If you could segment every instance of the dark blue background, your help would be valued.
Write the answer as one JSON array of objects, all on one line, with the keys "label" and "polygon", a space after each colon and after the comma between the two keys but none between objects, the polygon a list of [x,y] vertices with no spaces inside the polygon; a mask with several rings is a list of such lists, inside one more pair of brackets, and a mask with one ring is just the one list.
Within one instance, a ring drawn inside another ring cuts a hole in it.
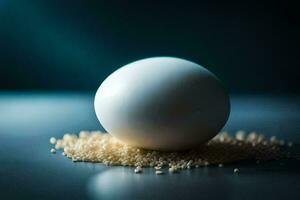
[{"label": "dark blue background", "polygon": [[290,1],[252,1],[248,0],[235,3],[228,1],[217,3],[213,1],[124,1],[63,1],[59,0],[43,1],[30,0],[26,1],[0,0],[0,89],[5,90],[11,89],[16,90],[24,89],[37,90],[95,90],[106,76],[121,66],[135,60],[147,57],[164,55],[182,57],[196,62],[206,67],[217,75],[223,81],[231,93],[298,93],[299,61],[299,38],[300,32],[298,16],[298,6]]}]

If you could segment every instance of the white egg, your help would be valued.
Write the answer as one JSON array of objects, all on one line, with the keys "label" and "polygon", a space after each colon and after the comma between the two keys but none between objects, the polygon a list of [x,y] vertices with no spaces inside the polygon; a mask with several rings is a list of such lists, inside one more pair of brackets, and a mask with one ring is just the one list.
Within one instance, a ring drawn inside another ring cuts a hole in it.
[{"label": "white egg", "polygon": [[154,57],[136,61],[122,67],[110,75],[100,86],[96,94],[94,103],[96,114],[100,122],[106,131],[120,140],[130,145],[147,149],[162,150],[182,150],[191,148],[203,143],[214,137],[227,121],[230,110],[230,104],[228,95],[219,80],[209,71],[196,63],[183,59],[172,57]]}]

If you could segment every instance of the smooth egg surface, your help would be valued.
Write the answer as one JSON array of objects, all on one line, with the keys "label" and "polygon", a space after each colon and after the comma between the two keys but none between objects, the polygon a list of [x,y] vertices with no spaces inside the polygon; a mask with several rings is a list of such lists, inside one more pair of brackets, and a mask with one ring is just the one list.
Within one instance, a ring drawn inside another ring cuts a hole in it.
[{"label": "smooth egg surface", "polygon": [[230,108],[230,103],[228,94],[216,76],[203,67],[193,62],[183,59],[172,57],[154,57],[136,61],[122,67],[106,78],[97,91],[94,104],[97,117],[105,130],[123,142],[136,147],[158,150],[182,150],[189,149],[206,142],[215,136],[225,124],[229,116]]}]

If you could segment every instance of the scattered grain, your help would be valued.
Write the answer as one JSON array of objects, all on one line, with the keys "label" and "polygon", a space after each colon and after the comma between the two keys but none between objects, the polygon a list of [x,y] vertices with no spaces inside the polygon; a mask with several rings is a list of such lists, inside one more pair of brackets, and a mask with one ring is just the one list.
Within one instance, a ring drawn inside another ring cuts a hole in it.
[{"label": "scattered grain", "polygon": [[55,137],[51,137],[50,140],[49,140],[51,144],[56,144],[56,140],[57,141]]},{"label": "scattered grain", "polygon": [[176,166],[172,166],[169,168],[169,172],[174,173],[178,172],[178,170]]},{"label": "scattered grain", "polygon": [[[233,138],[226,132],[219,134],[206,144],[201,145],[191,150],[183,152],[164,152],[142,149],[130,146],[120,142],[115,138],[108,134],[103,133],[99,131],[81,131],[79,135],[71,134],[65,134],[62,139],[57,139],[54,144],[56,149],[62,149],[64,155],[71,159],[75,162],[79,161],[90,162],[98,162],[107,165],[131,166],[139,170],[133,170],[137,173],[141,172],[139,167],[154,167],[159,174],[163,167],[169,167],[169,172],[175,172],[179,170],[188,169],[195,167],[197,168],[202,166],[217,165],[221,167],[225,164],[245,160],[270,160],[279,158],[281,156],[280,145],[276,137],[266,138],[263,135],[253,132],[247,135],[245,131],[238,131]],[[52,153],[57,151],[55,149],[51,149]],[[289,141],[288,146],[293,145]]]},{"label": "scattered grain", "polygon": [[135,173],[141,173],[142,172],[142,168],[138,166],[138,168],[137,166],[134,170]]},{"label": "scattered grain", "polygon": [[158,170],[154,172],[158,175],[160,175],[164,174],[164,172],[159,170]]},{"label": "scattered grain", "polygon": [[53,148],[51,148],[50,152],[54,154],[56,153],[56,150]]},{"label": "scattered grain", "polygon": [[271,136],[270,139],[270,143],[274,145],[275,143],[275,145],[279,143],[279,142],[276,136]]},{"label": "scattered grain", "polygon": [[242,130],[240,130],[236,132],[235,138],[240,141],[241,141],[245,140],[246,134],[246,132]]}]

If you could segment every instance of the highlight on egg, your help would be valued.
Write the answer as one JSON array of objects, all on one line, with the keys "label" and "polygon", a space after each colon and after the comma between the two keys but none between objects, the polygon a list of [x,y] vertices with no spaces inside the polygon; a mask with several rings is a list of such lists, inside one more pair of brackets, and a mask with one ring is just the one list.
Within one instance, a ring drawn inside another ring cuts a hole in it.
[{"label": "highlight on egg", "polygon": [[218,78],[208,70],[198,64],[184,59],[172,57],[153,57],[136,61],[128,64],[120,68],[107,77],[100,86],[96,94],[94,103],[96,114],[101,124],[106,131],[121,141],[130,145],[146,149],[161,150],[183,150],[193,148],[206,142],[217,134],[225,124],[229,116],[230,110],[230,105],[229,96]]}]

